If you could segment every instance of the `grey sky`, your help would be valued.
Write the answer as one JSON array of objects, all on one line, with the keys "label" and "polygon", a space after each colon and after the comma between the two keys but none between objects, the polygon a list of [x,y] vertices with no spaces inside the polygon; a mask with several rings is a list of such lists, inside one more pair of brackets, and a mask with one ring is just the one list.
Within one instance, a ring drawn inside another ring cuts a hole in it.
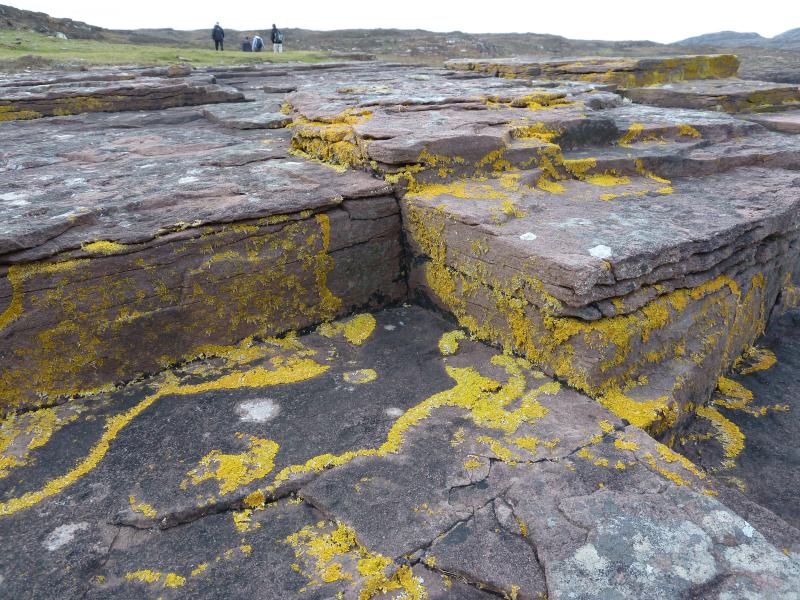
[{"label": "grey sky", "polygon": [[669,42],[704,33],[723,30],[754,31],[766,36],[772,36],[800,25],[800,11],[796,0],[764,0],[757,2],[690,0],[649,1],[645,0],[507,0],[503,2],[486,2],[419,0],[301,0],[270,2],[234,0],[198,0],[188,1],[142,0],[115,2],[105,0],[3,0],[19,8],[43,11],[57,17],[67,17],[110,28],[171,27],[177,29],[197,29],[211,27],[217,19],[224,26],[236,29],[265,28],[275,21],[279,26],[326,30],[345,28],[418,28],[439,31],[552,33],[578,39],[648,39],[660,42]]}]

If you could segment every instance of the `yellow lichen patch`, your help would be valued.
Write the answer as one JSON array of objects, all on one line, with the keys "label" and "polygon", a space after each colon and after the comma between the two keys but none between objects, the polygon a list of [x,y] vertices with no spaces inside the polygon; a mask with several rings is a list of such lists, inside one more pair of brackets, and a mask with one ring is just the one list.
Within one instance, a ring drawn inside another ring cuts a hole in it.
[{"label": "yellow lichen patch", "polygon": [[132,511],[143,515],[149,518],[154,519],[157,515],[157,511],[150,505],[146,503],[142,502],[137,502],[134,495],[129,495],[129,503]]},{"label": "yellow lichen patch", "polygon": [[91,449],[86,457],[79,462],[77,466],[65,474],[49,481],[39,490],[27,492],[19,496],[0,503],[0,516],[7,516],[30,507],[47,498],[56,495],[95,468],[108,452],[111,443],[122,430],[135,418],[164,396],[175,395],[188,395],[223,389],[233,389],[245,387],[264,387],[304,381],[327,371],[329,367],[305,358],[293,358],[275,370],[268,370],[262,367],[258,367],[242,372],[231,373],[214,380],[195,384],[180,384],[172,377],[167,379],[156,392],[148,396],[127,411],[109,418],[106,422],[104,431],[99,441]]},{"label": "yellow lichen patch", "polygon": [[252,510],[253,509],[247,508],[240,511],[233,511],[232,516],[235,528],[240,532],[247,532],[252,531],[261,527],[261,523],[253,523],[251,518]]},{"label": "yellow lichen patch", "polygon": [[465,438],[465,431],[463,427],[462,428],[458,428],[451,438],[450,444],[452,447],[456,447],[463,443]]},{"label": "yellow lichen patch", "polygon": [[[308,572],[303,571],[298,564],[296,570],[308,578],[310,586],[322,585],[339,581],[353,581],[352,585],[358,586],[358,600],[368,600],[381,594],[393,591],[401,591],[408,600],[425,600],[427,593],[421,581],[413,576],[410,568],[404,564],[391,574],[387,574],[394,562],[390,558],[370,551],[357,540],[355,532],[344,524],[338,524],[333,530],[322,521],[315,526],[307,526],[286,538],[285,542],[293,547],[296,558],[303,562]],[[355,569],[346,570],[345,564],[349,566],[355,564]],[[356,573],[359,579],[355,581]]]},{"label": "yellow lichen patch", "polygon": [[512,138],[522,140],[530,139],[537,140],[548,143],[552,143],[561,133],[556,130],[548,129],[543,122],[538,122],[531,124],[525,124],[513,125],[511,133]]},{"label": "yellow lichen patch", "polygon": [[194,577],[206,571],[208,567],[208,563],[201,563],[191,571],[190,576]]},{"label": "yellow lichen patch", "polygon": [[144,569],[126,573],[125,578],[126,581],[136,581],[146,583],[154,583],[160,580],[162,576],[161,572]]},{"label": "yellow lichen patch", "polygon": [[644,130],[644,126],[640,123],[632,123],[629,127],[625,134],[621,136],[618,143],[622,146],[628,146],[639,138],[642,134]]},{"label": "yellow lichen patch", "polygon": [[[526,378],[521,366],[530,365],[523,359],[518,359],[508,356],[499,355],[492,358],[492,363],[505,369],[509,375],[509,381],[505,386],[495,380],[485,377],[472,368],[446,367],[447,374],[457,383],[453,388],[437,393],[408,410],[395,421],[382,444],[376,448],[366,448],[345,452],[338,455],[323,453],[304,462],[286,467],[276,474],[272,482],[265,491],[271,493],[283,483],[298,474],[320,472],[326,469],[345,464],[358,457],[371,456],[383,456],[396,453],[402,448],[407,431],[429,417],[433,410],[445,407],[461,408],[467,411],[467,416],[478,426],[497,430],[511,436],[521,425],[532,425],[549,411],[535,399],[542,394],[552,395],[558,393],[560,386],[557,382],[549,382],[525,394]],[[514,461],[513,452],[489,436],[481,436],[476,441],[486,444],[502,460]],[[245,505],[250,508],[262,508],[268,495],[260,490],[245,498]],[[516,409],[508,411],[505,407],[515,400],[521,401]],[[464,439],[457,432],[451,443],[460,444]]]},{"label": "yellow lichen patch", "polygon": [[507,198],[506,192],[501,189],[497,189],[491,185],[475,181],[465,180],[446,183],[439,183],[417,184],[408,190],[408,198],[433,200],[441,196],[447,196],[460,199],[491,200],[502,200]]},{"label": "yellow lichen patch", "polygon": [[274,467],[274,459],[279,449],[279,445],[275,441],[247,436],[249,449],[243,453],[233,454],[225,454],[217,450],[213,450],[202,458],[197,467],[187,473],[193,485],[197,485],[206,480],[214,479],[219,482],[219,492],[223,495],[228,494],[258,479],[262,479],[271,472]]},{"label": "yellow lichen patch", "polygon": [[536,186],[540,189],[547,192],[557,194],[563,193],[565,189],[564,186],[557,182],[551,180],[546,177],[547,176],[543,176],[538,179]]},{"label": "yellow lichen patch", "polygon": [[374,381],[378,376],[376,371],[372,369],[360,369],[360,370],[349,372],[345,372],[343,375],[344,380],[348,383],[358,384],[362,384]]},{"label": "yellow lichen patch", "polygon": [[[647,178],[658,183],[665,184],[668,186],[671,184],[671,180],[660,177],[649,170],[645,167],[644,162],[640,159],[635,159],[635,167],[638,173]],[[671,193],[671,188],[662,188],[663,190],[670,189],[670,191],[666,192],[662,192],[659,189],[659,192],[667,194]]]},{"label": "yellow lichen patch", "polygon": [[532,436],[519,436],[512,439],[514,445],[532,454],[536,454],[538,447],[540,443],[540,439],[536,437]]},{"label": "yellow lichen patch", "polygon": [[752,392],[736,381],[720,376],[717,383],[717,390],[728,399],[722,402],[727,408],[744,409],[753,400],[753,396]]},{"label": "yellow lichen patch", "polygon": [[593,185],[608,187],[630,184],[631,182],[630,178],[626,176],[619,176],[612,173],[604,173],[602,174],[598,174],[590,175],[585,178],[585,181]]},{"label": "yellow lichen patch", "polygon": [[702,406],[695,409],[697,415],[706,419],[711,423],[716,433],[716,438],[721,445],[725,455],[729,459],[734,459],[741,453],[745,446],[745,436],[735,424],[725,417],[717,410],[711,407]]},{"label": "yellow lichen patch", "polygon": [[585,178],[590,170],[596,167],[597,162],[595,158],[585,158],[583,159],[564,159],[562,163],[566,170],[577,179],[581,179]]},{"label": "yellow lichen patch", "polygon": [[489,436],[478,436],[475,440],[487,446],[496,457],[498,459],[509,464],[515,464],[520,458],[510,449],[505,446],[499,441]]},{"label": "yellow lichen patch", "polygon": [[40,118],[44,116],[42,113],[36,111],[20,109],[16,105],[5,104],[0,106],[0,122],[16,120],[27,120]]},{"label": "yellow lichen patch", "polygon": [[673,463],[677,462],[685,469],[700,479],[704,479],[707,475],[699,469],[695,464],[685,457],[675,452],[668,447],[660,443],[656,443],[656,449],[662,460],[668,463]]},{"label": "yellow lichen patch", "polygon": [[121,243],[105,240],[101,240],[98,241],[81,244],[81,249],[86,252],[107,255],[116,254],[126,250],[127,246]]},{"label": "yellow lichen patch", "polygon": [[164,580],[164,588],[176,588],[184,586],[186,582],[186,578],[177,574],[173,573],[166,573]]},{"label": "yellow lichen patch", "polygon": [[634,451],[639,449],[639,445],[637,442],[626,440],[620,436],[619,438],[614,441],[615,447],[621,449],[625,450]]},{"label": "yellow lichen patch", "polygon": [[444,356],[450,356],[456,354],[459,349],[459,340],[463,340],[466,339],[466,334],[461,330],[455,330],[443,334],[440,338],[438,344],[439,351]]},{"label": "yellow lichen patch", "polygon": [[317,332],[324,337],[332,338],[340,334],[344,336],[347,341],[356,346],[361,346],[370,336],[373,332],[376,326],[376,320],[370,313],[363,313],[345,320],[332,323],[324,323],[318,327]]},{"label": "yellow lichen patch", "polygon": [[696,138],[702,137],[700,132],[695,128],[690,125],[686,124],[682,124],[678,126],[678,132],[680,136]]},{"label": "yellow lichen patch", "polygon": [[600,403],[610,410],[617,416],[626,420],[637,427],[645,428],[669,412],[669,407],[666,396],[651,401],[637,401],[627,396],[619,390],[613,390],[599,397]]},{"label": "yellow lichen patch", "polygon": [[66,407],[56,407],[42,409],[19,415],[11,413],[0,422],[0,479],[9,475],[12,469],[31,464],[33,460],[31,456],[32,451],[43,446],[50,440],[51,436],[65,425],[77,419],[79,412],[78,408]]},{"label": "yellow lichen patch", "polygon": [[756,372],[768,370],[777,363],[777,358],[771,350],[754,346],[745,351],[734,364],[734,369],[736,369],[740,375],[748,375]]},{"label": "yellow lichen patch", "polygon": [[678,474],[657,464],[656,458],[649,452],[644,454],[643,458],[648,465],[655,471],[674,483],[679,486],[690,486],[691,482],[683,478]]},{"label": "yellow lichen patch", "polygon": [[609,433],[613,431],[614,431],[614,425],[608,421],[606,420],[602,420],[598,423],[600,428],[604,433]]},{"label": "yellow lichen patch", "polygon": [[290,127],[294,129],[291,141],[292,151],[307,155],[324,163],[340,167],[344,169],[355,166],[363,166],[370,162],[352,126],[370,119],[372,115],[370,111],[364,110],[349,109],[339,115],[320,121],[312,121],[301,116],[295,118]]},{"label": "yellow lichen patch", "polygon": [[464,461],[463,466],[464,470],[471,470],[482,467],[484,463],[478,459],[474,457],[470,457]]}]

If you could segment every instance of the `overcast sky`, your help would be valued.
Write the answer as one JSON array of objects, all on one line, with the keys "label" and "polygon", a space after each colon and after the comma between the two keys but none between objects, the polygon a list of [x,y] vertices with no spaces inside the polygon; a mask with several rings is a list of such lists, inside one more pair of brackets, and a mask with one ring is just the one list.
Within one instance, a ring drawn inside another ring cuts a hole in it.
[{"label": "overcast sky", "polygon": [[225,27],[236,29],[254,29],[267,27],[274,22],[279,26],[326,30],[348,28],[418,28],[438,31],[551,33],[579,39],[602,39],[606,40],[645,39],[661,42],[675,41],[699,34],[723,30],[754,31],[769,37],[800,25],[800,4],[795,0],[726,1],[694,0],[537,0],[510,0],[485,2],[426,0],[299,0],[265,1],[223,0],[211,1],[129,0],[120,2],[102,0],[1,0],[16,7],[44,12],[56,17],[66,17],[109,28],[128,29],[155,27],[171,27],[177,29],[197,29],[211,27],[217,19]]}]

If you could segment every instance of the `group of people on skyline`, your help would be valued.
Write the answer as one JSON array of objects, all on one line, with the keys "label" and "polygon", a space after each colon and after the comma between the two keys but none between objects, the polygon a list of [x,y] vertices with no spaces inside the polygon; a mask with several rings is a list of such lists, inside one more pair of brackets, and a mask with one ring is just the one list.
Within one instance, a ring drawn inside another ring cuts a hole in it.
[{"label": "group of people on skyline", "polygon": [[[259,34],[255,33],[251,36],[245,36],[241,43],[241,50],[245,52],[261,52],[265,45],[263,40]],[[270,37],[274,53],[283,53],[283,34],[273,23]],[[214,42],[216,51],[224,51],[224,43],[225,33],[218,21],[212,30],[211,36]]]}]

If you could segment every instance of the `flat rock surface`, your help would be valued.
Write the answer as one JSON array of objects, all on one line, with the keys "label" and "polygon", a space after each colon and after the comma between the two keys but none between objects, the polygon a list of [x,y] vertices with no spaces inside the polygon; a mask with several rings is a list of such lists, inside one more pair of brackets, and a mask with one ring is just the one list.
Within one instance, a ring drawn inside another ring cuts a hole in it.
[{"label": "flat rock surface", "polygon": [[625,96],[636,102],[655,106],[693,108],[722,111],[734,113],[743,112],[757,112],[781,110],[796,108],[800,100],[800,89],[796,85],[731,78],[727,79],[712,79],[696,81],[682,81],[644,88],[634,88],[625,91]]},{"label": "flat rock surface", "polygon": [[390,186],[361,173],[339,173],[329,167],[289,156],[288,131],[263,132],[224,128],[207,122],[198,109],[178,108],[163,111],[81,115],[50,120],[4,123],[0,135],[4,142],[0,157],[0,202],[4,216],[0,229],[0,256],[31,249],[23,257],[28,260],[54,254],[98,239],[128,244],[145,241],[165,232],[212,223],[224,223],[336,206],[344,199],[388,194]]},{"label": "flat rock surface", "polygon": [[234,347],[220,359],[201,361],[57,410],[34,411],[5,421],[0,500],[2,538],[19,540],[0,560],[3,594],[16,598],[79,597],[96,598],[191,597],[214,598],[236,596],[331,598],[342,592],[345,597],[484,598],[489,593],[521,598],[594,598],[598,589],[622,597],[793,597],[800,584],[800,558],[768,542],[782,526],[779,517],[759,531],[715,499],[706,474],[588,399],[551,381],[522,362],[451,333],[448,322],[411,306],[336,322],[308,336]]},{"label": "flat rock surface", "polygon": [[746,118],[761,125],[771,130],[776,131],[795,134],[800,133],[800,111],[788,111],[780,113],[752,115]]}]

